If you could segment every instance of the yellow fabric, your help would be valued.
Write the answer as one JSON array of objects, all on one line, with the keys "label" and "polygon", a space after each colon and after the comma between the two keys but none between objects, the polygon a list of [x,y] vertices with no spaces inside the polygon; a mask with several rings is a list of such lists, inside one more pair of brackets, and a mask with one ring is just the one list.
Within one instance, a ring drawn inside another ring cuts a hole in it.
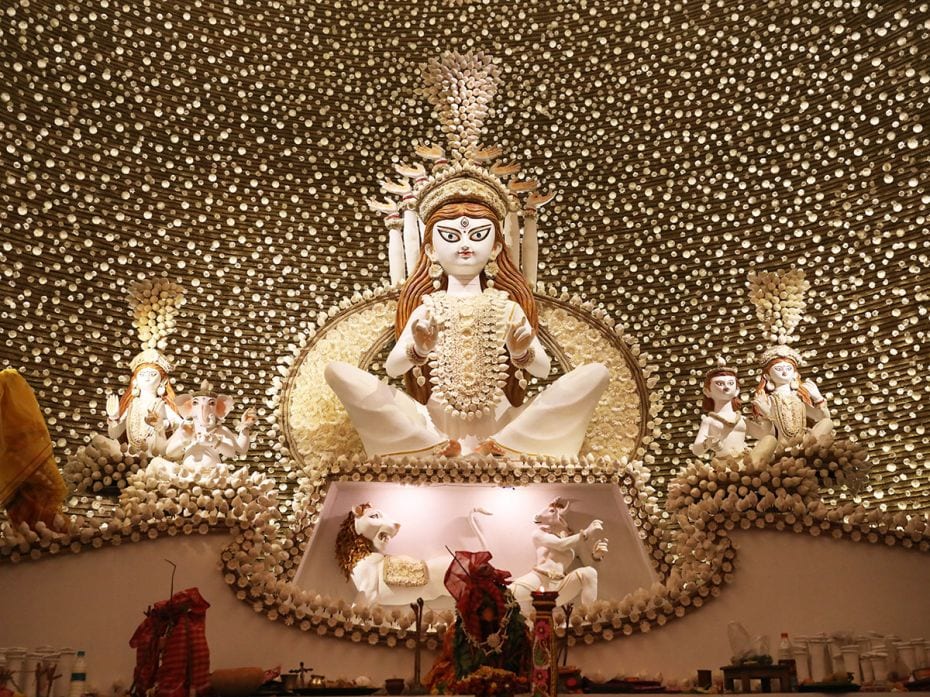
[{"label": "yellow fabric", "polygon": [[0,505],[5,506],[12,521],[16,523],[24,521],[31,525],[40,520],[50,525],[64,500],[67,490],[56,463],[52,450],[52,444],[42,412],[31,388],[22,376],[14,369],[0,370]]}]

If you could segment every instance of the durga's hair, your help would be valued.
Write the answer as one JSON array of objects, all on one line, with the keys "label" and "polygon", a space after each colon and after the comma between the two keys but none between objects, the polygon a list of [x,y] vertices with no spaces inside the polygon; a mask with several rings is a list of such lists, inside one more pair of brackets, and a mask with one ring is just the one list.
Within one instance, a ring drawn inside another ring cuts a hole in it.
[{"label": "durga's hair", "polygon": [[[798,371],[798,363],[790,357],[782,357],[778,356],[768,361],[763,367],[761,379],[755,391],[756,396],[763,395],[767,392],[774,391],[774,387],[770,385],[767,375],[769,370],[775,363],[783,361],[792,365],[797,373],[794,381],[791,386],[805,404],[812,405],[812,400],[808,391],[800,381],[800,374]],[[752,412],[757,416],[763,416],[755,405]]]},{"label": "durga's hair", "polygon": [[[440,206],[425,222],[424,245],[421,249],[416,266],[402,288],[398,300],[395,324],[395,337],[400,336],[414,310],[421,304],[423,296],[434,292],[433,280],[429,275],[430,259],[426,256],[425,245],[431,240],[434,225],[440,220],[449,220],[464,216],[487,218],[493,221],[495,242],[501,246],[501,251],[496,260],[499,270],[493,280],[493,287],[507,293],[512,300],[521,306],[534,332],[538,330],[538,313],[533,295],[525,279],[509,256],[500,222],[491,208],[481,202],[452,202]],[[431,393],[431,384],[429,380],[429,364],[420,368],[426,380],[423,386],[418,385],[410,370],[405,376],[405,383],[409,394],[422,403],[426,403]],[[516,369],[511,362],[508,371],[508,377],[504,392],[511,404],[515,406],[522,404],[525,394],[525,388],[521,388],[515,376]],[[488,278],[483,269],[480,274],[481,287],[486,289]],[[448,283],[445,273],[441,278],[440,289],[446,290]]]},{"label": "durga's hair", "polygon": [[160,366],[154,363],[141,363],[136,367],[131,376],[128,387],[120,399],[119,408],[119,414],[121,418],[134,398],[133,392],[137,375],[143,368],[153,368],[159,372],[161,384],[164,386],[165,391],[161,398],[173,411],[177,412],[175,400],[175,393],[169,379],[168,373]]},{"label": "durga's hair", "polygon": [[[723,375],[733,376],[737,381],[737,385],[739,384],[738,377],[733,369],[726,368],[716,368],[708,373],[705,378],[703,387],[705,394],[702,403],[702,410],[705,412],[711,412],[714,407],[714,400],[706,394],[710,387],[711,380],[716,377]],[[731,404],[734,410],[739,412],[742,403],[738,395],[731,400]]]}]

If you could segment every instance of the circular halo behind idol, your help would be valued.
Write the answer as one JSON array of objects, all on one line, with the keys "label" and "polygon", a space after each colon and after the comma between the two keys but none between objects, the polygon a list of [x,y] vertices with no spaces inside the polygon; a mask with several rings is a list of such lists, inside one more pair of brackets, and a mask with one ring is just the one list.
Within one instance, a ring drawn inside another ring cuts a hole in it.
[{"label": "circular halo behind idol", "polygon": [[[324,369],[331,361],[344,361],[388,380],[382,363],[393,344],[397,289],[388,289],[366,293],[290,346],[291,353],[280,358],[279,368],[285,377],[274,387],[270,402],[275,411],[281,438],[279,444],[298,468],[314,468],[326,457],[365,457],[364,448],[341,402],[325,382]],[[614,460],[651,459],[660,403],[653,387],[657,380],[654,369],[640,354],[637,343],[626,336],[600,309],[577,299],[563,298],[554,289],[552,293],[535,293],[540,319],[540,339],[554,358],[552,373],[547,380],[531,383],[528,397],[577,365],[597,361],[603,363],[610,371],[610,382],[592,418],[579,456],[609,457]]]}]

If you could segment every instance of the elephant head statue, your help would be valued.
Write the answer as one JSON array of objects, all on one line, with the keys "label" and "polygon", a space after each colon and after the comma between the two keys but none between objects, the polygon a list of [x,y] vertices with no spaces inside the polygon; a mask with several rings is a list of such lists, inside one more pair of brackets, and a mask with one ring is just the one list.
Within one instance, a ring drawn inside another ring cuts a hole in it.
[{"label": "elephant head statue", "polygon": [[236,434],[223,424],[235,402],[231,396],[216,393],[208,382],[203,382],[200,389],[195,392],[179,395],[176,401],[178,412],[186,421],[170,438],[166,451],[169,458],[182,461],[184,465],[197,469],[223,466],[223,459],[246,454],[250,444],[249,430],[257,419],[253,409],[246,409]]}]

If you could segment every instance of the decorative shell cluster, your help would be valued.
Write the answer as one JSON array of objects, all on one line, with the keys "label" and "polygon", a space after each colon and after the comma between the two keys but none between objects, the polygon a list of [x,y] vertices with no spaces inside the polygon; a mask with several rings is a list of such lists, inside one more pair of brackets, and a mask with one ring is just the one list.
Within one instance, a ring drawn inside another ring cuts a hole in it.
[{"label": "decorative shell cluster", "polygon": [[137,282],[129,287],[129,305],[133,313],[133,324],[144,349],[167,349],[167,336],[175,329],[178,312],[185,302],[184,289],[178,284],[166,278],[155,278]]},{"label": "decorative shell cluster", "polygon": [[[800,450],[767,467],[753,467],[749,460],[730,459],[691,463],[672,481],[666,511],[673,525],[664,524],[648,470],[639,463],[618,462],[605,458],[529,458],[522,462],[479,458],[437,460],[411,457],[385,459],[331,458],[301,475],[294,505],[299,512],[283,542],[241,534],[224,555],[226,580],[255,611],[300,629],[359,642],[414,645],[408,630],[413,617],[405,611],[355,605],[293,586],[292,579],[319,517],[328,483],[335,480],[400,482],[414,484],[437,482],[447,473],[456,481],[516,486],[542,482],[617,482],[662,580],[647,588],[640,588],[622,599],[600,600],[592,606],[577,608],[567,633],[569,643],[591,643],[661,626],[719,595],[724,584],[732,581],[736,556],[728,530],[771,527],[869,541],[930,551],[930,519],[927,515],[890,514],[849,502],[832,507],[821,500],[817,471],[810,466],[824,455],[813,444],[809,455]],[[436,612],[427,623],[427,647],[435,647],[452,615]],[[265,559],[264,566],[256,567],[257,558]]]},{"label": "decorative shell cluster", "polygon": [[797,453],[785,457],[768,466],[754,467],[748,457],[742,460],[730,458],[689,464],[670,484],[666,507],[678,526],[677,538],[670,548],[671,556],[688,554],[699,560],[704,554],[700,550],[720,544],[728,530],[771,527],[809,533],[815,536],[828,533],[833,537],[914,548],[924,552],[930,551],[930,516],[925,514],[887,513],[849,501],[831,505],[821,500],[817,472],[804,454]]},{"label": "decorative shell cluster", "polygon": [[73,491],[78,494],[101,494],[114,489],[121,490],[127,486],[130,476],[147,466],[148,458],[144,452],[131,452],[128,442],[120,442],[117,448],[114,441],[95,435],[87,445],[79,447],[73,455],[69,457],[63,469],[63,476]]},{"label": "decorative shell cluster", "polygon": [[156,538],[163,535],[206,534],[212,530],[259,529],[268,535],[274,522],[281,517],[277,507],[275,482],[257,473],[250,474],[243,468],[229,474],[218,472],[204,477],[172,480],[146,475],[142,471],[130,476],[117,504],[108,508],[109,515],[101,515],[100,509],[81,514],[64,515],[57,521],[60,532],[52,530],[40,522],[32,529],[24,523],[16,527],[6,520],[0,523],[0,561],[15,562],[68,552],[77,553],[86,549]]},{"label": "decorative shell cluster", "polygon": [[453,157],[462,157],[479,147],[483,126],[490,113],[490,105],[500,86],[500,69],[491,56],[483,51],[463,53],[448,51],[437,57],[430,58],[422,69],[423,85],[420,92],[433,107],[449,144]]},{"label": "decorative shell cluster", "polygon": [[[815,449],[809,454],[798,451],[767,467],[753,468],[750,459],[690,463],[671,483],[664,520],[647,469],[639,463],[592,457],[501,461],[492,458],[436,459],[328,459],[300,475],[292,510],[300,512],[284,524],[273,480],[241,470],[195,479],[166,480],[139,472],[132,477],[109,517],[72,515],[57,522],[64,532],[54,532],[41,523],[34,528],[0,524],[0,561],[16,561],[178,534],[204,534],[214,530],[229,530],[234,538],[222,554],[223,576],[238,598],[272,620],[317,633],[359,642],[413,647],[410,610],[355,605],[294,586],[293,578],[321,512],[329,483],[334,480],[430,483],[448,473],[458,482],[520,486],[536,482],[614,482],[620,488],[662,580],[619,599],[603,600],[575,611],[568,629],[556,628],[572,644],[579,641],[588,644],[659,627],[714,598],[733,577],[736,553],[729,538],[729,530],[772,527],[930,551],[930,516],[887,512],[851,502],[829,505],[821,501],[817,471],[810,466],[820,455]],[[451,619],[450,611],[425,614],[427,648],[436,648]]]},{"label": "decorative shell cluster", "polygon": [[795,331],[801,320],[806,306],[805,296],[810,286],[803,270],[795,268],[770,272],[762,271],[750,271],[748,278],[749,300],[755,308],[764,336],[768,341],[779,344],[788,344],[796,339]]}]

